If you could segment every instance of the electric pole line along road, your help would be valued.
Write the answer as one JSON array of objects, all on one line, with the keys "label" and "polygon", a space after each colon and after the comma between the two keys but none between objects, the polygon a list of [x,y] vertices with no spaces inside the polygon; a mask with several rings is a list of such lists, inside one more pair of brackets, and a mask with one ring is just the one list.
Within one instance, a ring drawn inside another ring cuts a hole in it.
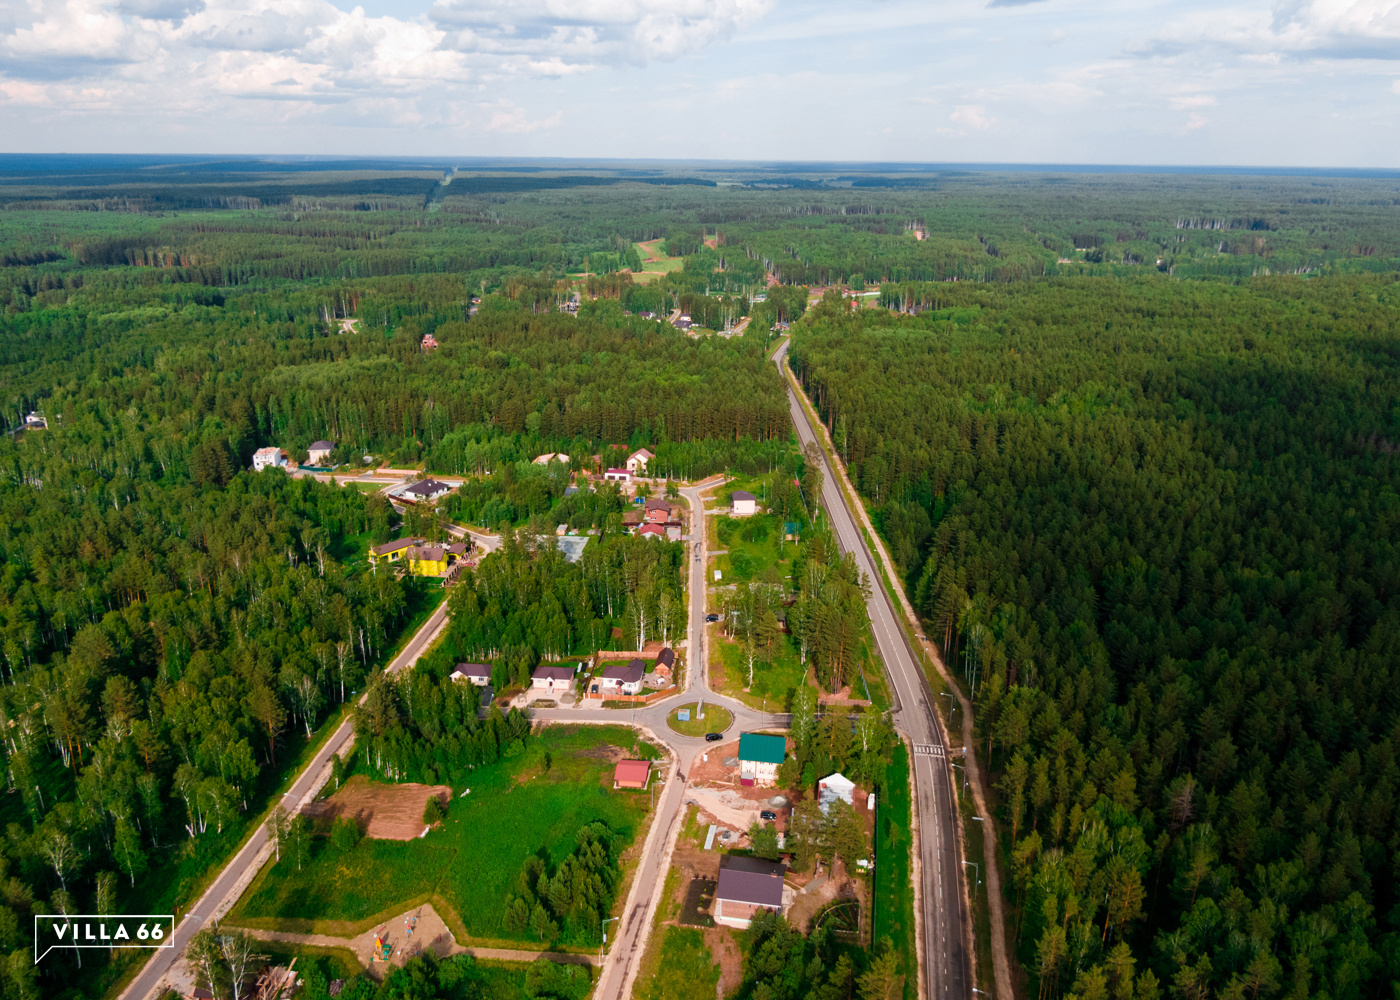
[{"label": "electric pole line along road", "polygon": [[[932,692],[908,641],[864,539],[807,414],[786,378],[792,421],[802,447],[817,441],[823,472],[822,503],[842,551],[853,553],[862,572],[869,577],[872,592],[867,607],[876,646],[885,665],[896,696],[895,722],[918,751],[911,757],[918,830],[920,882],[917,886],[922,935],[923,985],[929,1000],[971,1000],[972,991],[964,933],[971,926],[965,904],[956,801],[941,729],[934,716]],[[781,372],[788,347],[787,341],[772,355]]]}]

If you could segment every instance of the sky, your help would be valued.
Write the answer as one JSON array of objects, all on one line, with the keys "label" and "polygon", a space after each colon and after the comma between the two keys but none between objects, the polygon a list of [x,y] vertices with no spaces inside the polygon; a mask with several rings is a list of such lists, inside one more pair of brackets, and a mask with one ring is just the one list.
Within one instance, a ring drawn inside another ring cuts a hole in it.
[{"label": "sky", "polygon": [[1347,167],[1400,167],[1400,0],[938,0],[870,2],[815,0],[69,0],[0,0],[0,152],[416,155]]}]

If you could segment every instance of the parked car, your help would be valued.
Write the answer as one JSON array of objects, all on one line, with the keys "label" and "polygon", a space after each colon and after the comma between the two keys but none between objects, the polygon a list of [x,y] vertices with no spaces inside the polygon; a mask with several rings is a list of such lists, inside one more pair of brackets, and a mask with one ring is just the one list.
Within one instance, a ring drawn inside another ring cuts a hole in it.
[{"label": "parked car", "polygon": [[705,618],[706,622],[715,622],[719,621],[720,617],[718,614],[707,614]]},{"label": "parked car", "polygon": [[760,813],[760,819],[767,821],[774,821],[777,819],[777,815],[773,811],[767,810],[762,810]]},{"label": "parked car", "polygon": [[710,732],[705,735],[705,740],[709,742],[714,742],[722,739],[722,734],[717,732]]}]

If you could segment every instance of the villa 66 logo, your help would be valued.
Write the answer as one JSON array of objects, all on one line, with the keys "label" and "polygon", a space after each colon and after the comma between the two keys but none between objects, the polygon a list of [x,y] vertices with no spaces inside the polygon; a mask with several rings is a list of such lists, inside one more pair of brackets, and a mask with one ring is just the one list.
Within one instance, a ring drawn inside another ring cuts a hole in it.
[{"label": "villa 66 logo", "polygon": [[36,964],[51,951],[58,949],[97,948],[174,948],[174,916],[170,914],[142,915],[36,914],[34,936]]}]

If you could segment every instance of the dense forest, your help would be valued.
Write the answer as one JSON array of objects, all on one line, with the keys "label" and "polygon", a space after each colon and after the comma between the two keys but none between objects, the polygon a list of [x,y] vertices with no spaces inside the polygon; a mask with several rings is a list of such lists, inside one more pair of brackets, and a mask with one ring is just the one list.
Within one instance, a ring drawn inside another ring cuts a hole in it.
[{"label": "dense forest", "polygon": [[1002,286],[945,285],[894,292],[920,305],[917,317],[824,301],[795,332],[791,360],[899,561],[918,609],[976,703],[980,746],[994,767],[1014,918],[1008,930],[1039,997],[1386,996],[1400,976],[1400,675],[1399,472],[1397,468],[1400,290],[1393,277],[1258,278],[1241,284],[1087,278]]}]

